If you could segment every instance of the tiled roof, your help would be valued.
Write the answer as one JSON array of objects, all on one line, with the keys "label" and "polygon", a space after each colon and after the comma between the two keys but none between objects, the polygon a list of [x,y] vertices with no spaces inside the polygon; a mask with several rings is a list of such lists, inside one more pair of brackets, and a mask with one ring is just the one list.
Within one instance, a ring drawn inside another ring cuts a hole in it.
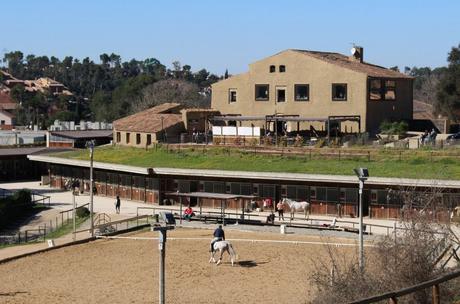
[{"label": "tiled roof", "polygon": [[16,109],[17,105],[17,103],[10,97],[8,93],[5,93],[0,91],[0,109],[11,110]]},{"label": "tiled roof", "polygon": [[175,111],[177,112],[173,114],[179,114],[179,112],[178,112],[182,107],[182,105],[177,103],[164,103],[157,106],[150,108],[144,111],[150,111],[150,113],[155,114],[159,114],[172,113]]},{"label": "tiled roof", "polygon": [[10,118],[14,118],[15,116],[15,115],[4,110],[0,109],[0,113]]},{"label": "tiled roof", "polygon": [[112,137],[113,135],[113,131],[111,130],[67,130],[65,131],[51,131],[50,134],[56,136],[68,138],[73,139],[80,139],[95,138],[108,137]]},{"label": "tiled roof", "polygon": [[433,113],[433,106],[427,103],[417,100],[413,100],[413,118],[416,119],[422,119],[431,120],[436,119],[436,117]]},{"label": "tiled roof", "polygon": [[326,52],[303,50],[291,50],[293,51],[313,57],[338,66],[352,70],[358,72],[364,73],[371,77],[397,78],[412,79],[413,77],[404,74],[399,72],[395,71],[379,66],[368,63],[351,60],[346,56],[342,54],[330,52]]},{"label": "tiled roof", "polygon": [[165,103],[160,105],[117,120],[113,122],[114,129],[121,131],[123,131],[154,133],[178,124],[183,123],[181,114],[168,114],[180,109],[182,105],[175,103]]}]

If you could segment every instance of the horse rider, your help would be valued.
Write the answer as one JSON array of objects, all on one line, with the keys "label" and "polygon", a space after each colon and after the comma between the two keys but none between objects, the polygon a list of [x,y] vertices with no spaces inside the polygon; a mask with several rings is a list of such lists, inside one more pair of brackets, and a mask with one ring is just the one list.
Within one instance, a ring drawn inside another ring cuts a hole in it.
[{"label": "horse rider", "polygon": [[214,252],[214,250],[213,246],[215,242],[221,241],[225,240],[225,234],[223,228],[222,230],[222,225],[219,225],[218,228],[216,228],[213,234],[214,237],[212,241],[211,242],[211,248],[210,252]]}]

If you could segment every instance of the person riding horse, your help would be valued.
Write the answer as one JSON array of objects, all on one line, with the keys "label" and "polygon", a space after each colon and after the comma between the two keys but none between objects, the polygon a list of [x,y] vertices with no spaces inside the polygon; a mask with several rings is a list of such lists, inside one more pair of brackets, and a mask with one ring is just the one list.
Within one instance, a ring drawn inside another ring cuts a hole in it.
[{"label": "person riding horse", "polygon": [[214,252],[214,243],[225,240],[225,234],[223,228],[222,230],[222,225],[219,225],[218,228],[216,228],[213,234],[214,237],[210,244],[211,248],[210,252]]}]

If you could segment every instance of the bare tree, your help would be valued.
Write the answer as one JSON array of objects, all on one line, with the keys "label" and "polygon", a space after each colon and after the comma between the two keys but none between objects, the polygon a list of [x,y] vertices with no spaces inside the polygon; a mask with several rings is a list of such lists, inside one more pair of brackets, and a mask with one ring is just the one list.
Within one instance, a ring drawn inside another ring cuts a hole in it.
[{"label": "bare tree", "polygon": [[[344,256],[334,247],[326,246],[328,257],[323,261],[314,261],[316,268],[311,278],[319,290],[313,303],[344,303],[387,292],[396,290],[430,280],[446,271],[442,266],[441,260],[443,256],[454,242],[459,243],[457,236],[453,237],[448,222],[438,221],[435,210],[448,210],[439,197],[440,191],[435,189],[430,191],[420,192],[408,189],[399,192],[399,197],[404,200],[405,211],[402,215],[400,226],[392,235],[379,238],[374,243],[375,247],[367,249],[365,270],[361,273],[356,255]],[[425,290],[400,299],[398,303],[429,303],[429,291]],[[445,288],[452,288],[448,283]],[[453,295],[453,288],[448,294]]]},{"label": "bare tree", "polygon": [[174,79],[166,79],[168,80],[163,80],[150,85],[143,89],[141,95],[132,105],[132,112],[135,113],[160,104],[167,103],[179,103],[184,105],[187,107],[209,107],[210,103],[210,98],[205,94],[201,94],[198,86],[197,85],[184,80]]}]

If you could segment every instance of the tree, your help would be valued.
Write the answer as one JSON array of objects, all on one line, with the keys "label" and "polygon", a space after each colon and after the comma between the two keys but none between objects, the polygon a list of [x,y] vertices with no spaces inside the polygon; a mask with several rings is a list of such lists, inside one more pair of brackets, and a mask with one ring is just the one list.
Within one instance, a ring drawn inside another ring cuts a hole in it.
[{"label": "tree", "polygon": [[132,109],[133,113],[138,112],[157,105],[165,103],[179,103],[184,105],[187,107],[209,107],[210,103],[209,98],[199,93],[200,89],[196,84],[182,80],[172,79],[163,80],[150,85],[144,88],[140,97],[134,102]]},{"label": "tree", "polygon": [[409,75],[415,78],[414,81],[414,99],[436,106],[437,100],[436,92],[439,81],[445,71],[445,68],[438,68],[432,69],[429,67],[419,67],[421,68],[414,67],[410,69],[406,67],[406,70]]},{"label": "tree", "polygon": [[23,61],[24,57],[23,53],[19,51],[15,51],[13,52],[5,53],[4,55],[3,62],[7,65],[9,73],[11,73],[13,76],[21,78],[23,75],[24,69],[24,65]]},{"label": "tree", "polygon": [[444,74],[439,83],[437,91],[437,96],[438,102],[435,106],[436,111],[447,116],[455,121],[459,121],[460,117],[460,43],[458,47],[453,47],[451,51],[448,56],[448,60],[449,64]]}]

